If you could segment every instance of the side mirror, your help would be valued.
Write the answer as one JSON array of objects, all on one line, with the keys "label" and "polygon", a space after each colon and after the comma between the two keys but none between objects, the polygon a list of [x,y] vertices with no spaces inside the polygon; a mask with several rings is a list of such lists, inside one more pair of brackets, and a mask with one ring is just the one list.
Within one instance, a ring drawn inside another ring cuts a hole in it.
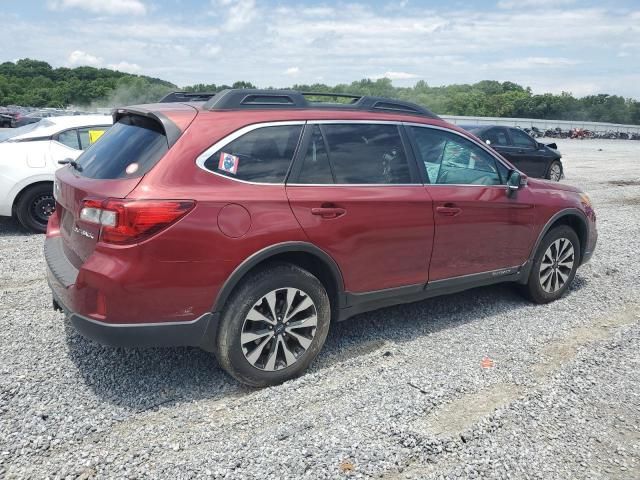
[{"label": "side mirror", "polygon": [[507,195],[510,196],[519,190],[521,187],[526,186],[527,182],[526,176],[522,175],[518,170],[512,170],[510,175],[507,181]]}]

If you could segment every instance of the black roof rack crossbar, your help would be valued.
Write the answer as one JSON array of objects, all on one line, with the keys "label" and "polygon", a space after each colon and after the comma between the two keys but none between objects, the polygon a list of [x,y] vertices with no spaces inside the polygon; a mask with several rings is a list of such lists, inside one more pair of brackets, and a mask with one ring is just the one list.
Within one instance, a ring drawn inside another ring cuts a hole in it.
[{"label": "black roof rack crossbar", "polygon": [[[439,117],[427,109],[414,103],[381,97],[355,95],[351,94],[300,92],[292,90],[230,89],[226,89],[218,93],[207,101],[202,108],[206,110],[218,111],[225,110],[277,109],[322,109],[355,110],[380,111],[392,113],[399,113],[415,115],[438,119]],[[304,97],[314,97],[347,98],[352,100],[348,103],[330,102],[313,102]]]},{"label": "black roof rack crossbar", "polygon": [[188,92],[176,91],[169,93],[161,99],[158,103],[190,102],[201,101],[207,101],[217,94],[214,92]]}]

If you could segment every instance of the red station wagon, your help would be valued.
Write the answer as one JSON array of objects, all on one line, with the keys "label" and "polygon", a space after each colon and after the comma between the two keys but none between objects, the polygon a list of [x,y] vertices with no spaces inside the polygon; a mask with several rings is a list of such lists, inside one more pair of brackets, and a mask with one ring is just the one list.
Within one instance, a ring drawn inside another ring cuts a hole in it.
[{"label": "red station wagon", "polygon": [[595,215],[587,196],[572,186],[528,178],[476,137],[444,121],[418,105],[384,98],[305,94],[295,91],[225,90],[206,102],[149,104],[115,110],[113,127],[75,162],[57,171],[55,186],[56,210],[49,222],[44,250],[55,307],[63,310],[80,333],[103,344],[117,346],[196,346],[214,352],[222,367],[241,382],[255,386],[273,385],[301,374],[320,351],[332,321],[342,321],[358,313],[499,282],[516,282],[532,301],[545,304],[565,294],[579,266],[592,256],[597,238]]}]

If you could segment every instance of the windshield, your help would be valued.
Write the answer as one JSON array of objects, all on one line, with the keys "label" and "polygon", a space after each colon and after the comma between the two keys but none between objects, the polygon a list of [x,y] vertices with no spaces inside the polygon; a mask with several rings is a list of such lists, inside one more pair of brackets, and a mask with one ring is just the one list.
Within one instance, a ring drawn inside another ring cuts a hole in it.
[{"label": "windshield", "polygon": [[78,171],[82,176],[95,179],[111,179],[140,177],[150,170],[168,150],[168,142],[161,125],[154,121],[145,117],[130,115],[122,118],[101,137],[99,142],[94,143],[76,160],[82,169]]},{"label": "windshield", "polygon": [[6,141],[18,136],[46,127],[54,126],[54,123],[48,120],[43,119],[37,122],[20,127],[8,130],[0,131],[0,142]]}]

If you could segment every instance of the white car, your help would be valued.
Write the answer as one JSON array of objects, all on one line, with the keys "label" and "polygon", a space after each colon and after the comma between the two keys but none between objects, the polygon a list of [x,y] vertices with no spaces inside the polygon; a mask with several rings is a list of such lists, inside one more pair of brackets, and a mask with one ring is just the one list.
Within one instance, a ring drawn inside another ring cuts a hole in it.
[{"label": "white car", "polygon": [[55,171],[62,166],[59,162],[67,159],[74,160],[91,144],[97,140],[112,124],[112,118],[107,115],[77,115],[52,117],[15,129],[0,131],[0,216],[15,216],[26,229],[37,232],[45,232],[48,218],[55,209],[55,202],[53,196],[53,184]]}]

